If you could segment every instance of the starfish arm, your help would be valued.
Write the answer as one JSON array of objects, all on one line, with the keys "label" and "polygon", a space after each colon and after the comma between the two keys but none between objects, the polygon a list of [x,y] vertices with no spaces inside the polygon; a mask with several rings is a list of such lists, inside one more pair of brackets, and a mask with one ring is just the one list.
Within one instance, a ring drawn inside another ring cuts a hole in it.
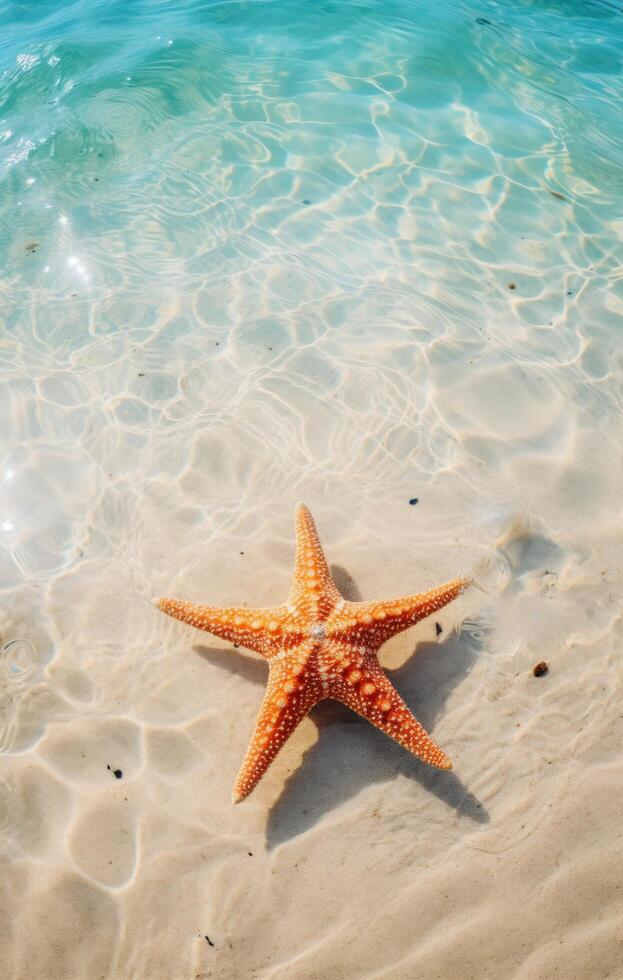
[{"label": "starfish arm", "polygon": [[333,688],[330,695],[343,703],[366,719],[413,754],[428,764],[446,770],[452,769],[451,761],[436,744],[417,720],[384,674],[379,664],[356,660],[343,670],[343,680]]},{"label": "starfish arm", "polygon": [[234,787],[233,798],[236,803],[242,801],[254,788],[268,768],[287,739],[314,704],[323,697],[321,683],[312,677],[292,674],[282,663],[270,669],[268,685],[247,752]]},{"label": "starfish arm", "polygon": [[296,545],[295,567],[290,601],[295,602],[300,599],[315,594],[319,597],[323,594],[336,600],[339,599],[339,594],[330,574],[327,562],[320,542],[315,523],[309,510],[304,504],[298,504],[295,515]]},{"label": "starfish arm", "polygon": [[166,614],[223,639],[250,649],[268,658],[279,650],[283,644],[283,629],[289,626],[290,615],[285,607],[261,609],[235,608],[221,608],[195,605],[181,600],[161,598],[156,601],[156,605]]},{"label": "starfish arm", "polygon": [[377,648],[393,636],[403,631],[442,608],[463,592],[470,583],[465,579],[456,579],[428,592],[393,600],[357,603],[347,603],[340,612],[339,619],[336,623],[337,630],[332,630],[332,635],[338,637],[351,635],[358,630],[366,644]]}]

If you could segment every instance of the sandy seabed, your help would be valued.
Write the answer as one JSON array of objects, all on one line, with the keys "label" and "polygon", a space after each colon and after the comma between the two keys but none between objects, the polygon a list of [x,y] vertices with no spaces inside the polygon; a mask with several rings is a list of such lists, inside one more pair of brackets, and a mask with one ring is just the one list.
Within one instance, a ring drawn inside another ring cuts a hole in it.
[{"label": "sandy seabed", "polygon": [[[314,61],[296,93],[264,98],[264,63],[240,57],[241,101],[203,97],[200,83],[158,96],[159,65],[134,89],[87,91],[78,120],[97,154],[25,159],[13,195],[21,204],[2,300],[0,403],[6,420],[0,463],[0,961],[1,980],[509,980],[619,980],[623,975],[623,732],[622,291],[618,210],[597,185],[613,176],[579,138],[564,143],[524,73],[516,84],[521,112],[514,118],[493,84],[476,112],[453,81],[427,71],[439,100],[413,110],[381,92],[364,99],[349,88],[368,71],[367,53],[318,96]],[[438,616],[389,642],[380,658],[399,692],[455,765],[452,773],[430,770],[345,708],[326,701],[302,723],[251,796],[235,807],[230,795],[261,701],[266,665],[255,657],[164,617],[150,601],[161,594],[211,604],[273,605],[287,596],[294,551],[293,511],[298,499],[312,509],[336,582],[348,598],[390,598],[434,587],[458,575],[474,575],[475,586]],[[390,84],[397,63],[382,34],[373,76]],[[185,125],[165,112],[181,103]],[[532,666],[544,659],[550,671],[536,678]],[[333,112],[330,138],[317,132]],[[71,80],[60,50],[59,78]],[[179,64],[202,64],[201,50]]]},{"label": "sandy seabed", "polygon": [[[359,382],[359,407],[319,405],[330,426],[314,426],[312,347],[308,387],[291,388],[288,405],[244,394],[235,414],[199,431],[185,406],[197,367],[184,372],[163,420],[150,433],[132,418],[113,435],[106,426],[78,438],[74,453],[39,438],[7,459],[17,528],[21,506],[33,517],[6,561],[2,618],[0,803],[1,907],[0,975],[7,978],[347,978],[619,977],[621,973],[622,730],[620,453],[610,433],[574,420],[554,387],[536,410],[530,386],[548,383],[512,364],[429,391],[423,427],[428,450],[453,444],[448,464],[432,474],[412,465],[404,446],[411,430],[375,405],[379,385]],[[438,616],[401,635],[385,646],[381,660],[401,694],[454,762],[453,773],[430,770],[343,707],[325,701],[304,721],[249,799],[233,806],[230,793],[261,700],[265,663],[163,616],[149,601],[161,593],[209,603],[271,605],[287,594],[293,555],[293,507],[300,496],[312,507],[337,584],[349,598],[389,597],[432,587],[457,574],[473,574],[477,585]],[[79,381],[66,373],[41,383],[55,425],[82,426]],[[502,433],[486,466],[471,451],[488,416]],[[409,377],[394,374],[394,396],[408,399]],[[471,413],[471,432],[442,419]],[[167,367],[172,377],[189,353],[177,350]],[[107,369],[105,342],[90,382]],[[545,658],[550,672],[536,679],[532,665]],[[221,385],[231,358],[219,353]],[[357,420],[376,412],[376,429]]]}]

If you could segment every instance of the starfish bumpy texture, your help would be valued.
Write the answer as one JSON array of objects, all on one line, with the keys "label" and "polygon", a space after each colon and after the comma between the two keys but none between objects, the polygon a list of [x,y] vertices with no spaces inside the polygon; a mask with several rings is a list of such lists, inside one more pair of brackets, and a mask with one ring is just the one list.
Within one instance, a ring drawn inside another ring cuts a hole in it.
[{"label": "starfish bumpy texture", "polygon": [[269,673],[267,688],[247,753],[234,788],[234,802],[239,802],[252,791],[294,729],[315,704],[325,698],[333,698],[350,707],[427,764],[449,770],[452,763],[421,726],[382,671],[377,653],[384,642],[446,605],[466,588],[469,581],[457,578],[429,592],[388,601],[350,602],[342,597],[333,583],[311,514],[303,504],[296,509],[296,552],[294,578],[287,604],[270,608],[214,608],[171,599],[159,599],[156,603],[163,613],[258,653],[268,661]]}]

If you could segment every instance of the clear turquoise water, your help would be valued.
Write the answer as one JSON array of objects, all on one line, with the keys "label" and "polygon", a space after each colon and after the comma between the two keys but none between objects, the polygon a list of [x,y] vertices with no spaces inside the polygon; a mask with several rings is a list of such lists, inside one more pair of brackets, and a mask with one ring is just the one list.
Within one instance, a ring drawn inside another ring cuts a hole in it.
[{"label": "clear turquoise water", "polygon": [[[206,505],[236,518],[242,507],[262,507],[314,477],[321,495],[358,477],[362,494],[402,484],[415,469],[421,482],[470,461],[499,469],[497,449],[567,455],[571,428],[561,405],[575,403],[582,428],[598,425],[619,406],[623,160],[623,16],[609,2],[458,3],[158,3],[21,3],[3,7],[0,88],[0,240],[5,464],[12,476],[1,488],[3,582],[18,585],[22,574],[48,575],[73,565],[96,520],[78,512],[72,493],[96,506],[107,490],[122,499],[126,523],[148,486],[185,479],[186,468],[210,477],[182,487],[178,501],[202,521]],[[548,434],[533,435],[551,410]]]},{"label": "clear turquoise water", "polygon": [[[87,280],[65,262],[71,226],[71,247],[89,259],[88,297],[113,291],[208,286],[245,272],[262,287],[264,262],[278,278],[270,316],[304,289],[308,303],[318,303],[330,283],[347,290],[381,275],[391,275],[430,298],[441,316],[461,315],[474,301],[506,302],[506,268],[525,282],[518,322],[538,326],[566,304],[567,286],[575,293],[585,281],[600,285],[616,270],[620,257],[613,256],[623,183],[622,53],[623,19],[618,4],[609,2],[427,3],[172,3],[145,2],[8,4],[1,15],[1,252],[11,334],[35,290],[42,299],[68,303],[74,290],[84,299]],[[48,334],[49,345],[77,348],[89,340],[78,329],[68,338]],[[223,294],[216,317],[225,329],[232,325]],[[23,255],[30,240],[40,242],[34,255]],[[551,273],[546,290],[541,287],[547,265]],[[298,280],[288,289],[286,269]]]},{"label": "clear turquoise water", "polygon": [[[515,0],[202,2],[186,0],[15,0],[0,5],[0,909],[0,976],[168,980],[186,977],[536,977],[615,976],[620,965],[619,877],[621,768],[623,283],[623,0]],[[473,571],[478,585],[442,615],[442,633],[429,620],[383,656],[407,701],[454,761],[454,773],[432,773],[339,709],[301,727],[244,807],[232,808],[229,795],[261,698],[262,668],[164,618],[148,601],[159,594],[219,604],[275,605],[287,594],[292,558],[292,512],[297,498],[310,504],[341,588],[365,599],[409,593]],[[551,671],[536,681],[531,667],[544,658]]]}]

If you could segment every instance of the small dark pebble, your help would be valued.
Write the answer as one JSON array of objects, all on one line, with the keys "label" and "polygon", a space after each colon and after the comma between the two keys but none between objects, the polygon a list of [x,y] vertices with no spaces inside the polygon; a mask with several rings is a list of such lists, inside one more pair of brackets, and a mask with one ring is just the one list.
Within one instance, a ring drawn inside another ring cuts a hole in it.
[{"label": "small dark pebble", "polygon": [[443,632],[442,627],[438,622],[435,623],[436,635],[438,636]]},{"label": "small dark pebble", "polygon": [[123,775],[123,774],[122,770],[118,769],[114,769],[114,774],[117,779],[121,779]]},{"label": "small dark pebble", "polygon": [[71,298],[75,298],[78,294],[74,293],[75,294],[71,294]]},{"label": "small dark pebble", "polygon": [[555,191],[550,190],[549,193],[555,198],[561,200],[566,200],[565,196],[562,193]]},{"label": "small dark pebble", "polygon": [[533,673],[535,677],[539,677],[544,675],[548,673],[549,669],[548,665],[545,661],[541,661],[533,667]]},{"label": "small dark pebble", "polygon": [[208,944],[210,947],[214,947],[214,944],[210,939],[208,935],[205,935],[204,937],[208,943]]},{"label": "small dark pebble", "polygon": [[567,295],[570,296],[572,295],[572,291],[567,291]]},{"label": "small dark pebble", "polygon": [[272,347],[268,347],[268,350],[272,352],[273,348]]},{"label": "small dark pebble", "polygon": [[218,346],[220,345],[220,342],[216,341],[218,342],[215,342],[215,345]]},{"label": "small dark pebble", "polygon": [[308,206],[312,204],[312,201],[309,199],[303,199],[302,204]]},{"label": "small dark pebble", "polygon": [[419,498],[414,498],[416,497],[409,499],[409,504],[414,506],[415,505],[418,503]]},{"label": "small dark pebble", "polygon": [[104,154],[101,152],[99,152],[98,155],[99,158],[103,158]]},{"label": "small dark pebble", "polygon": [[516,284],[513,282],[509,283],[508,284],[508,288],[511,290],[515,290],[516,288]]},{"label": "small dark pebble", "polygon": [[99,177],[94,177],[94,179],[93,177],[94,181],[98,182],[99,181]]},{"label": "small dark pebble", "polygon": [[138,372],[137,376],[140,377],[145,377],[145,373],[143,372]]},{"label": "small dark pebble", "polygon": [[253,856],[253,853],[252,852],[248,852],[248,856]]},{"label": "small dark pebble", "polygon": [[240,646],[241,645],[237,643],[233,643],[233,647],[236,649],[238,649]]},{"label": "small dark pebble", "polygon": [[476,23],[480,25],[490,25],[491,23],[490,21],[483,17],[479,17],[475,18]]}]

